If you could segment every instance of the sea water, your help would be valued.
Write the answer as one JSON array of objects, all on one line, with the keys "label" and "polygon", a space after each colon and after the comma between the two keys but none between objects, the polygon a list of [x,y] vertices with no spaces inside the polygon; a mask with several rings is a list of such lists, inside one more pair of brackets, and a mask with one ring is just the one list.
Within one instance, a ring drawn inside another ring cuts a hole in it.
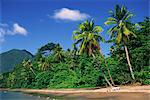
[{"label": "sea water", "polygon": [[34,96],[27,94],[25,94],[21,92],[12,92],[4,91],[0,91],[0,100],[46,100],[46,98],[42,98],[38,96]]}]

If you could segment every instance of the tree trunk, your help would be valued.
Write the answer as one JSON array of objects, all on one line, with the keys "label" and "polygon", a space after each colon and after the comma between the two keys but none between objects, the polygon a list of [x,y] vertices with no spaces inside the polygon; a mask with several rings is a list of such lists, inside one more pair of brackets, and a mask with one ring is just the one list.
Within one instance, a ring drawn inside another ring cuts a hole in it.
[{"label": "tree trunk", "polygon": [[95,55],[92,53],[93,58],[95,59]]},{"label": "tree trunk", "polygon": [[30,69],[33,73],[35,75],[36,77],[36,75],[33,69],[30,67]]},{"label": "tree trunk", "polygon": [[102,75],[103,75],[105,80],[110,87],[112,88],[113,87],[111,83],[109,81],[105,75],[103,70],[101,70]]},{"label": "tree trunk", "polygon": [[129,67],[130,72],[131,72],[132,79],[135,79],[134,74],[132,68],[132,66],[130,62],[128,50],[126,44],[124,42],[124,45],[126,56]]},{"label": "tree trunk", "polygon": [[[112,88],[113,87],[111,83],[109,81],[105,75],[103,70],[100,70],[104,77],[104,78],[109,86]],[[95,58],[94,57],[94,59],[95,59]],[[99,65],[98,64],[98,66],[99,66]]]},{"label": "tree trunk", "polygon": [[103,72],[102,73],[108,85],[112,88],[113,86],[112,85],[107,78]]},{"label": "tree trunk", "polygon": [[110,73],[110,71],[108,67],[107,63],[101,50],[102,49],[99,50],[101,55],[104,60],[105,65],[108,72],[109,78],[110,76],[111,83],[115,86],[114,82]]}]

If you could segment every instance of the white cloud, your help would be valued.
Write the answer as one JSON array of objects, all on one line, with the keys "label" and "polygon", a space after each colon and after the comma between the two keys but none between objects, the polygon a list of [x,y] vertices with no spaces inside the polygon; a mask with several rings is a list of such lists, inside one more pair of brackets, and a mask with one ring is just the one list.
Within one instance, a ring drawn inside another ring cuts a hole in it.
[{"label": "white cloud", "polygon": [[18,24],[16,23],[13,24],[13,27],[9,27],[8,24],[4,24],[0,23],[0,44],[5,41],[5,36],[8,35],[17,35],[15,34],[23,35],[27,35],[28,31],[27,33],[27,30]]},{"label": "white cloud", "polygon": [[16,22],[13,26],[13,31],[15,34],[26,35],[27,35],[27,30],[23,27],[21,26],[17,23]]},{"label": "white cloud", "polygon": [[54,14],[53,18],[58,19],[65,20],[76,21],[83,20],[91,16],[85,13],[82,13],[78,10],[73,10],[66,8],[61,8],[63,9],[56,10],[56,12]]}]

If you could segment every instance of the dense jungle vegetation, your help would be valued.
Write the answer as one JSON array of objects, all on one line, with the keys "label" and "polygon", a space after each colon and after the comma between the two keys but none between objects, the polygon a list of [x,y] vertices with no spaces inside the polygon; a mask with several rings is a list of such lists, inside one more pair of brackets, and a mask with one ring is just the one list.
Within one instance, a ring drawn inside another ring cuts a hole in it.
[{"label": "dense jungle vegetation", "polygon": [[[89,87],[112,86],[119,85],[132,84],[137,83],[141,85],[146,84],[150,84],[150,70],[149,59],[150,55],[149,51],[150,45],[150,18],[146,17],[142,22],[136,23],[132,23],[131,19],[133,14],[128,11],[125,6],[119,7],[121,6],[116,5],[113,11],[109,11],[109,17],[105,23],[109,28],[108,32],[110,35],[110,39],[105,41],[101,34],[106,34],[108,33],[103,33],[103,29],[99,25],[95,25],[93,20],[87,20],[81,23],[73,33],[73,41],[74,39],[73,49],[63,50],[60,44],[54,43],[49,43],[39,48],[36,54],[33,59],[24,59],[21,63],[16,65],[16,66],[12,72],[4,73],[0,75],[0,87],[5,88],[66,88],[78,88]],[[100,42],[108,43],[112,43],[110,50],[110,54],[106,57],[101,50]]]}]

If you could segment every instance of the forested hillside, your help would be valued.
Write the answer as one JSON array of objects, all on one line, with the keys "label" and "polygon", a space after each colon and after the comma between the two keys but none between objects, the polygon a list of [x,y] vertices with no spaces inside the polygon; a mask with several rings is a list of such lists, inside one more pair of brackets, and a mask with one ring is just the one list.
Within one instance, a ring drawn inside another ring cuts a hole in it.
[{"label": "forested hillside", "polygon": [[5,72],[9,72],[13,70],[15,66],[16,65],[22,62],[24,58],[25,59],[26,58],[27,59],[31,59],[33,56],[31,53],[25,50],[21,50],[13,49],[12,50],[5,52],[1,54],[0,55],[0,61],[1,59],[0,66],[0,72],[4,73]]}]

